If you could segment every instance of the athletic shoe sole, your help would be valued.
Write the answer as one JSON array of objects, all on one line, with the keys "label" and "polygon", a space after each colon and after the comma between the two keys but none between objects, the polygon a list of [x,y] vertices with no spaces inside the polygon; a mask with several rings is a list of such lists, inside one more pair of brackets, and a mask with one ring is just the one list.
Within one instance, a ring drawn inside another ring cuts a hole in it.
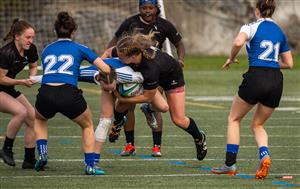
[{"label": "athletic shoe sole", "polygon": [[262,159],[260,164],[260,168],[258,169],[256,173],[256,177],[254,178],[259,179],[263,179],[267,176],[269,168],[271,164],[271,159],[268,157],[266,157]]}]

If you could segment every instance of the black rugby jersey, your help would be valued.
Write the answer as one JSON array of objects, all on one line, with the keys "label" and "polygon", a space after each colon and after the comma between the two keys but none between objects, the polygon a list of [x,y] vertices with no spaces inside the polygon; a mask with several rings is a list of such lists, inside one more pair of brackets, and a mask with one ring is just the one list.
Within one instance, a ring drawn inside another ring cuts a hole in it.
[{"label": "black rugby jersey", "polygon": [[180,34],[176,29],[172,23],[167,20],[160,17],[157,17],[155,22],[150,24],[148,24],[142,21],[140,17],[140,14],[127,18],[123,23],[122,23],[116,32],[115,35],[117,38],[121,37],[124,33],[131,34],[137,33],[148,34],[153,31],[154,32],[159,32],[155,34],[155,36],[156,40],[160,43],[159,44],[158,48],[162,49],[162,45],[166,39],[167,38],[174,44],[175,44],[181,40],[182,38]]},{"label": "black rugby jersey", "polygon": [[36,46],[33,43],[28,50],[24,50],[24,57],[20,55],[19,51],[18,51],[14,42],[15,41],[13,41],[3,46],[0,50],[0,68],[7,70],[8,70],[6,76],[14,79],[16,76],[27,64],[34,63],[38,60],[38,55]]},{"label": "black rugby jersey", "polygon": [[[170,87],[165,85],[172,84],[173,81],[182,81],[180,84],[184,85],[184,79],[183,72],[181,67],[175,59],[166,53],[156,48],[151,48],[148,50],[154,50],[156,51],[156,55],[154,59],[150,60],[147,59],[143,57],[141,63],[139,64],[129,64],[129,65],[134,71],[141,72],[144,78],[143,85],[144,89],[149,90],[157,88],[159,86],[166,87]],[[112,55],[113,57],[117,57],[117,52],[116,48],[112,48]]]}]

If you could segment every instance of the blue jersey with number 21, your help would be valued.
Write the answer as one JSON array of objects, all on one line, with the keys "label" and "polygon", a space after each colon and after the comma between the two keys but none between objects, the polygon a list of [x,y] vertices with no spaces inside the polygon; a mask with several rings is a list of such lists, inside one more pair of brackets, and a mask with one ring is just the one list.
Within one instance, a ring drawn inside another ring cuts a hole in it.
[{"label": "blue jersey with number 21", "polygon": [[43,51],[42,54],[42,59],[43,75],[42,84],[51,83],[64,83],[73,85],[77,86],[80,65],[84,59],[88,61],[88,62],[92,63],[99,57],[92,50],[85,46],[75,42],[69,39],[60,39],[48,45]]},{"label": "blue jersey with number 21", "polygon": [[278,58],[281,53],[289,51],[289,49],[286,37],[280,28],[272,19],[268,18],[259,18],[256,22],[244,25],[240,31],[246,33],[248,37],[246,46],[248,54],[249,60],[249,66],[279,68]]}]

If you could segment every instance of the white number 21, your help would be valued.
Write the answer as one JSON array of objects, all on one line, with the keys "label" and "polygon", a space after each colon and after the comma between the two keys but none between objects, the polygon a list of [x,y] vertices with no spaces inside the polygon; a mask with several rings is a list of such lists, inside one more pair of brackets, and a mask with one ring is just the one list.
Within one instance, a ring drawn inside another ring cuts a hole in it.
[{"label": "white number 21", "polygon": [[[44,75],[48,74],[59,73],[64,74],[73,75],[73,72],[68,70],[68,68],[69,68],[73,65],[74,61],[74,60],[73,56],[69,55],[61,55],[57,57],[58,56],[52,55],[47,55],[44,60],[44,64],[46,64],[45,68]],[[64,63],[57,68],[58,69],[53,69],[53,68],[57,63],[58,62],[62,62]]]},{"label": "white number 21", "polygon": [[[274,45],[272,42],[272,41],[267,40],[263,40],[260,44],[261,49],[262,48],[266,48],[259,56],[258,58],[262,60],[270,61],[274,61],[278,62],[279,48],[280,44],[279,42]],[[274,57],[271,57],[270,59],[269,55],[273,53],[274,50]]]}]

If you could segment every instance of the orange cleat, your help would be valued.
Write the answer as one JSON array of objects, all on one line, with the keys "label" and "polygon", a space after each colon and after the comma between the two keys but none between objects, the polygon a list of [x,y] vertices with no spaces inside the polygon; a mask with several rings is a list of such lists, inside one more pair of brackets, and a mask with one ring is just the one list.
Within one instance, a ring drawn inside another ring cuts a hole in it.
[{"label": "orange cleat", "polygon": [[265,156],[260,162],[260,166],[256,173],[256,177],[254,178],[259,179],[263,179],[267,176],[269,168],[271,164],[271,160],[269,156]]},{"label": "orange cleat", "polygon": [[154,145],[152,148],[152,154],[150,154],[154,157],[161,157],[162,155],[160,150],[160,146],[158,145]]},{"label": "orange cleat", "polygon": [[135,146],[130,143],[128,143],[124,148],[124,150],[119,154],[122,156],[126,156],[135,155],[136,154],[135,147]]}]

